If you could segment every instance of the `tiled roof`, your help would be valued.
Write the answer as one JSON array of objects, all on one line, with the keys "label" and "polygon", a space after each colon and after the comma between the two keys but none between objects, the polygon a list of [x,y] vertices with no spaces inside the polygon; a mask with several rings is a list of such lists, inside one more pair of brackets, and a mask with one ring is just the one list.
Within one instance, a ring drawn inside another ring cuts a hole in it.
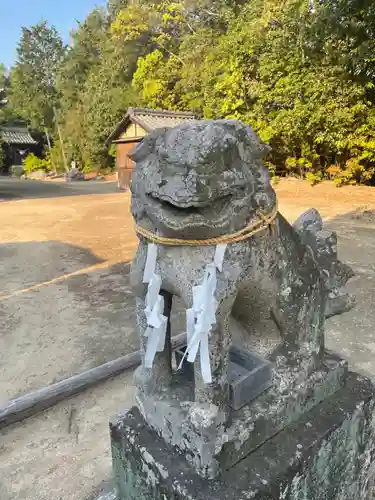
[{"label": "tiled roof", "polygon": [[168,111],[161,111],[138,108],[134,108],[131,110],[130,117],[131,121],[138,124],[148,132],[150,132],[159,128],[173,127],[183,122],[194,120],[194,115],[191,113]]},{"label": "tiled roof", "polygon": [[117,139],[130,123],[134,123],[140,125],[147,132],[151,132],[159,128],[171,128],[183,122],[195,120],[194,114],[189,112],[170,111],[164,110],[158,110],[143,108],[129,108],[125,116],[112,132],[106,141],[109,143]]},{"label": "tiled roof", "polygon": [[37,141],[34,140],[30,134],[27,128],[21,127],[4,127],[0,129],[0,137],[8,144],[31,145],[37,144]]}]

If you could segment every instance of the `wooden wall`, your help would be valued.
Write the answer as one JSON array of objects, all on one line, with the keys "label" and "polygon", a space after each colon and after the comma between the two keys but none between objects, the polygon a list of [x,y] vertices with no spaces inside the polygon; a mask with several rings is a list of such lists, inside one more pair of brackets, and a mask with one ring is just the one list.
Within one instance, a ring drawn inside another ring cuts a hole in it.
[{"label": "wooden wall", "polygon": [[143,137],[148,134],[147,133],[140,125],[134,123],[130,123],[126,130],[122,132],[121,136],[120,134],[120,139],[125,138],[134,138]]},{"label": "wooden wall", "polygon": [[128,153],[134,148],[138,141],[133,142],[116,143],[116,166],[118,174],[118,180],[119,188],[125,190],[129,189],[132,173],[135,163],[128,157]]}]

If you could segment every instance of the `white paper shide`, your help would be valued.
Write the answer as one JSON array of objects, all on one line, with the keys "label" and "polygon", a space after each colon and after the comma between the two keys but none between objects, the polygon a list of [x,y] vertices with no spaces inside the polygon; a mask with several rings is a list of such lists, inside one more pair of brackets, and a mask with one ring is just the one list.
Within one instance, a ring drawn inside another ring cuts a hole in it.
[{"label": "white paper shide", "polygon": [[[218,305],[215,295],[217,283],[217,271],[222,272],[224,256],[227,244],[216,245],[214,261],[206,266],[202,284],[193,287],[193,303],[192,308],[186,310],[187,342],[187,348],[179,368],[180,368],[186,357],[188,362],[194,363],[199,350],[202,379],[208,384],[212,382],[212,377],[209,350],[209,336],[216,321],[216,312]],[[143,282],[148,284],[145,312],[147,320],[147,327],[145,335],[148,339],[145,357],[145,368],[152,368],[153,361],[157,352],[162,352],[164,348],[168,318],[163,315],[164,307],[164,298],[159,294],[161,286],[161,278],[155,272],[157,249],[156,244],[149,244]]]},{"label": "white paper shide", "polygon": [[164,298],[159,294],[161,286],[161,277],[155,273],[156,260],[157,254],[157,246],[154,244],[149,244],[148,247],[146,264],[143,278],[143,282],[148,284],[148,289],[145,302],[145,313],[147,321],[147,328],[144,334],[148,340],[144,363],[146,368],[152,368],[153,363],[156,353],[164,350],[166,331],[168,322],[168,318],[163,314],[164,310]]}]

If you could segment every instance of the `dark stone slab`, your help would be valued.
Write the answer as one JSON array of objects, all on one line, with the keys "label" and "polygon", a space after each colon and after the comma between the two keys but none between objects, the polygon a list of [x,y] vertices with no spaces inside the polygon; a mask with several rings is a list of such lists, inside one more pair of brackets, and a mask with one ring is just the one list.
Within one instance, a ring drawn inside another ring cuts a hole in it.
[{"label": "dark stone slab", "polygon": [[284,361],[283,368],[280,363],[274,374],[272,387],[267,391],[261,394],[250,404],[243,407],[238,411],[232,413],[232,423],[227,432],[229,437],[216,457],[220,465],[220,469],[228,469],[233,466],[286,427],[300,420],[303,415],[329,397],[345,385],[348,369],[346,361],[332,353],[326,351],[323,358],[323,362],[315,369],[308,373],[305,364],[294,357],[292,351],[284,347],[277,353]]},{"label": "dark stone slab", "polygon": [[269,361],[239,346],[232,345],[229,354],[229,374],[230,404],[234,410],[238,410],[258,396],[271,386],[272,382],[272,366]]},{"label": "dark stone slab", "polygon": [[350,372],[346,386],[302,416],[298,422],[286,428],[214,480],[206,480],[198,476],[182,455],[177,452],[147,426],[137,409],[133,408],[110,423],[114,467],[119,500],[194,500],[212,500],[216,499],[257,500],[367,500],[374,498],[371,491],[375,457],[374,388],[370,381]]},{"label": "dark stone slab", "polygon": [[[271,386],[272,382],[272,363],[266,359],[239,346],[231,345],[229,352],[228,379],[230,396],[229,400],[231,406],[234,410],[238,410],[258,396]],[[194,380],[194,365],[183,358],[187,347],[185,346],[175,352],[177,367],[182,362],[180,370],[183,374],[191,380]]]}]

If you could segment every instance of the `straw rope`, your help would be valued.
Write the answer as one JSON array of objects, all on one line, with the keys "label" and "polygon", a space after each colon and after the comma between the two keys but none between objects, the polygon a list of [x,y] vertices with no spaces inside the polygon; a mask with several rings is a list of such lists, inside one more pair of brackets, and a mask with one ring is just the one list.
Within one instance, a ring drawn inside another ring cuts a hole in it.
[{"label": "straw rope", "polygon": [[269,214],[267,214],[257,211],[258,220],[250,224],[241,230],[234,233],[213,238],[201,240],[192,240],[168,238],[160,236],[138,225],[135,226],[135,232],[153,243],[169,246],[214,246],[220,244],[226,244],[239,242],[249,238],[273,225],[278,213],[278,208],[277,204]]}]

